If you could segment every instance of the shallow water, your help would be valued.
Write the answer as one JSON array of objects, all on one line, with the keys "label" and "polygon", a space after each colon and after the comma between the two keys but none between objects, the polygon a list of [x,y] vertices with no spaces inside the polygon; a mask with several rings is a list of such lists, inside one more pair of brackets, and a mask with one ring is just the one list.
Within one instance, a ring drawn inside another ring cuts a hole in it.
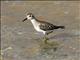
[{"label": "shallow water", "polygon": [[[80,7],[79,1],[77,2],[76,0],[75,2],[55,1],[36,2],[37,1],[32,2],[26,1],[2,1],[1,4],[1,54],[0,56],[3,57],[2,60],[79,60],[80,54],[80,29],[79,31],[80,26],[79,23],[80,25],[79,5]],[[42,33],[37,33],[33,27],[30,21],[27,21],[23,23],[22,21],[26,16],[25,17],[26,12],[32,12],[38,19],[50,22],[56,25],[64,25],[66,28],[64,30],[58,29],[59,30],[54,30],[54,32],[48,36],[49,39],[47,44],[44,43],[44,39],[42,39],[43,37]]]}]

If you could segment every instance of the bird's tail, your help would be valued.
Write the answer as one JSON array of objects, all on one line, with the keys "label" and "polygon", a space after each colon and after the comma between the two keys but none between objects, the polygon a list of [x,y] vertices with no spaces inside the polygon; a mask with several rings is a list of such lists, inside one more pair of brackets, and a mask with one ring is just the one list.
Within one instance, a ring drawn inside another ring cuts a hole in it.
[{"label": "bird's tail", "polygon": [[62,28],[60,29],[65,29],[65,26],[55,26],[55,29]]},{"label": "bird's tail", "polygon": [[65,29],[65,26],[57,26],[57,28]]}]

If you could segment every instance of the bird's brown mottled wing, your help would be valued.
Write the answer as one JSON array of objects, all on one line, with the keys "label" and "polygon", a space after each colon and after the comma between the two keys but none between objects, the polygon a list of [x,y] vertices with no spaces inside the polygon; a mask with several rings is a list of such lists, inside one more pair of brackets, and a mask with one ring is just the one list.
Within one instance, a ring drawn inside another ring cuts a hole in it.
[{"label": "bird's brown mottled wing", "polygon": [[42,23],[40,25],[40,29],[44,30],[45,31],[53,30],[55,27],[54,25],[47,22]]}]

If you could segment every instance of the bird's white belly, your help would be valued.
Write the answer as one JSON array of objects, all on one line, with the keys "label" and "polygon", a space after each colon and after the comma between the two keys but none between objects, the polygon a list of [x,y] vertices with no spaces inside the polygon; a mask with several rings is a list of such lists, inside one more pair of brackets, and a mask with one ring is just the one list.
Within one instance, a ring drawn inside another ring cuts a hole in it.
[{"label": "bird's white belly", "polygon": [[39,25],[34,25],[34,28],[37,30],[35,31],[42,32],[44,31],[40,29]]},{"label": "bird's white belly", "polygon": [[32,20],[31,21],[36,31],[41,32],[43,32],[45,35],[45,31],[41,30],[39,26],[41,24],[37,22],[38,21]]}]

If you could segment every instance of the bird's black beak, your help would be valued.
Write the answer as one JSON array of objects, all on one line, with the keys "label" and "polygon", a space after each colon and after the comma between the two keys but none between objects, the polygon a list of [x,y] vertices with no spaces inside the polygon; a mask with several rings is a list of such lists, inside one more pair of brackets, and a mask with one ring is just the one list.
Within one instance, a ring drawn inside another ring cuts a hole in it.
[{"label": "bird's black beak", "polygon": [[23,21],[22,19],[22,22],[26,21],[27,19],[26,17]]}]

